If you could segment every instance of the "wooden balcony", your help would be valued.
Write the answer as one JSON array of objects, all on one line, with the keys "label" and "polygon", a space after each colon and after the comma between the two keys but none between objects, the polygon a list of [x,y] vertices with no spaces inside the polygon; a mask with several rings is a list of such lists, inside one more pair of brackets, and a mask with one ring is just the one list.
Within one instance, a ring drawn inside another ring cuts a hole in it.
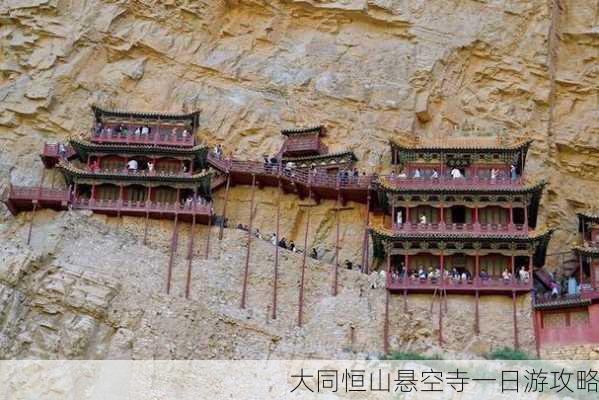
[{"label": "wooden balcony", "polygon": [[180,219],[190,221],[195,214],[197,223],[202,223],[207,224],[210,217],[214,216],[212,203],[199,203],[188,205],[173,203],[163,203],[147,201],[98,200],[83,198],[78,198],[73,200],[72,205],[74,209],[87,209],[97,213],[109,215],[147,216],[154,219],[173,219],[176,213]]},{"label": "wooden balcony", "polygon": [[91,134],[91,142],[101,144],[136,144],[141,145],[164,146],[189,147],[193,147],[195,144],[194,136],[190,134],[183,136],[181,128],[175,136],[170,129],[166,127],[161,127],[153,126],[151,132],[145,135],[134,135],[135,129],[139,126],[128,126],[128,134],[118,133],[113,130],[110,134],[106,128],[100,131],[92,129]]},{"label": "wooden balcony", "polygon": [[282,155],[285,157],[297,157],[314,155],[325,154],[328,152],[328,148],[320,139],[317,135],[311,135],[309,136],[293,136],[286,139],[282,149]]},{"label": "wooden balcony", "polygon": [[69,160],[75,157],[76,153],[74,149],[68,144],[54,143],[45,143],[43,150],[40,156],[46,168],[51,168],[55,166],[60,160],[62,158]]},{"label": "wooden balcony", "polygon": [[231,159],[220,159],[211,153],[207,156],[209,164],[222,172],[230,174],[232,181],[237,184],[252,185],[252,176],[256,176],[257,185],[264,186],[277,187],[280,178],[284,191],[296,193],[301,197],[307,197],[309,193],[314,196],[320,198],[336,199],[339,190],[342,194],[344,201],[353,201],[366,203],[367,195],[372,185],[373,175],[362,175],[356,178],[350,177],[344,179],[328,174],[323,170],[319,170],[315,174],[306,169],[297,169],[287,170],[277,164],[267,164],[263,162],[249,161],[242,161]]},{"label": "wooden balcony", "polygon": [[411,277],[401,277],[390,275],[387,281],[387,289],[393,292],[395,291],[400,292],[406,290],[411,293],[429,293],[443,289],[448,293],[474,294],[477,290],[481,294],[510,294],[515,291],[516,292],[524,293],[532,290],[532,279],[524,282],[514,279],[505,280],[500,277],[474,278],[466,281],[456,280],[449,278],[443,279],[423,279]]},{"label": "wooden balcony", "polygon": [[10,184],[9,189],[8,198],[6,203],[13,216],[22,211],[29,211],[35,208],[48,208],[58,210],[63,210],[67,208],[70,198],[70,193],[68,189],[58,189],[39,187],[15,186]]},{"label": "wooden balcony", "polygon": [[475,224],[453,223],[432,223],[428,224],[414,223],[404,223],[402,224],[393,224],[392,229],[397,232],[404,233],[424,233],[428,232],[437,233],[470,233],[477,236],[505,234],[507,235],[526,236],[529,230],[522,224]]}]

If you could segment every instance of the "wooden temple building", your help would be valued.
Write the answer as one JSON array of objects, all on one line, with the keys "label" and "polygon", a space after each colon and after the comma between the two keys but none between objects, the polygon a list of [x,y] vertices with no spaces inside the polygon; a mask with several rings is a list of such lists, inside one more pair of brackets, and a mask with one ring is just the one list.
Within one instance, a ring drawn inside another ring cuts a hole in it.
[{"label": "wooden temple building", "polygon": [[[387,293],[384,342],[386,352],[389,346],[389,296],[398,294],[403,295],[406,308],[409,293],[429,293],[442,297],[452,293],[473,295],[476,300],[474,332],[479,334],[479,297],[486,295],[503,295],[512,297],[513,312],[514,346],[519,347],[516,305],[516,297],[532,291],[532,271],[543,266],[551,231],[536,233],[537,214],[544,183],[529,182],[524,176],[526,155],[530,142],[505,143],[495,138],[463,138],[432,142],[416,140],[404,143],[391,142],[392,163],[399,169],[389,176],[380,178],[376,184],[378,202],[385,212],[381,226],[372,227],[371,232],[375,257],[385,260],[387,272]],[[438,338],[442,343],[442,314],[440,310]]]},{"label": "wooden temple building", "polygon": [[[561,282],[556,282],[549,273],[543,270],[537,271],[535,277],[537,293],[535,304],[535,324],[537,328],[537,347],[558,346],[589,345],[599,343],[599,215],[579,212],[578,218],[579,244],[572,249],[575,265],[562,266],[564,276]],[[559,294],[552,294],[552,287],[559,284]]]}]

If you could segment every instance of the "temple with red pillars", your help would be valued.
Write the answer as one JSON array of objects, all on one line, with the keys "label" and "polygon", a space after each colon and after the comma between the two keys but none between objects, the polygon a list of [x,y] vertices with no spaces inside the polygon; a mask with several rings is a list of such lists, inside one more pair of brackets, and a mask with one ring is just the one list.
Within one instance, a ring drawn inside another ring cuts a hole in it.
[{"label": "temple with red pillars", "polygon": [[544,270],[536,271],[535,276],[535,314],[536,338],[537,346],[546,351],[556,347],[564,347],[595,344],[599,342],[599,215],[587,213],[578,213],[579,243],[572,250],[572,263],[566,263],[561,266],[561,279],[554,279],[553,275]]},{"label": "temple with red pillars", "polygon": [[[504,295],[512,297],[514,324],[514,346],[519,347],[516,313],[516,297],[530,292],[533,288],[532,271],[543,266],[547,247],[552,231],[535,232],[538,210],[544,182],[529,182],[523,175],[529,141],[508,142],[494,138],[449,138],[436,142],[414,139],[401,143],[391,141],[392,164],[397,168],[388,176],[379,178],[376,184],[378,203],[384,212],[380,225],[371,228],[374,256],[383,260],[387,273],[387,294],[384,345],[388,352],[389,295],[402,294],[406,303],[410,293],[427,293],[442,296],[453,293],[474,295],[476,300],[474,333],[479,333],[479,297],[485,295]],[[442,342],[442,324],[439,320],[439,342]]]}]

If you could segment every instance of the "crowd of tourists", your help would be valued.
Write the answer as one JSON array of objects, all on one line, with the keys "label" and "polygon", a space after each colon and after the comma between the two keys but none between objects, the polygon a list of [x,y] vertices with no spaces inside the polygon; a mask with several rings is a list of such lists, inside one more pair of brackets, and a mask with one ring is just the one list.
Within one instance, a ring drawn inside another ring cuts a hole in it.
[{"label": "crowd of tourists", "polygon": [[[405,268],[402,262],[401,266],[391,272],[391,282],[398,282],[405,278],[414,281],[436,283],[440,281],[442,276],[445,282],[460,283],[472,283],[473,279],[473,275],[468,269],[453,267],[442,271],[439,266],[435,267],[429,266],[428,268],[423,265],[421,265],[411,271]],[[508,267],[504,269],[501,275],[501,280],[507,284],[515,280],[521,283],[528,283],[531,279],[529,271],[522,265],[513,277]],[[492,276],[487,272],[485,268],[482,268],[479,274],[479,278],[483,282],[491,280]]]},{"label": "crowd of tourists", "polygon": [[[124,137],[131,136],[137,138],[146,138],[153,135],[152,127],[146,124],[135,126],[130,128],[128,125],[120,124],[113,126],[105,126],[101,121],[95,124],[95,132],[96,136],[111,136],[109,137],[117,136]],[[185,140],[191,137],[190,131],[186,128],[172,127],[171,131],[163,132],[165,139],[176,138]]]},{"label": "crowd of tourists", "polygon": [[[392,171],[388,177],[392,180],[398,180],[413,179],[418,180],[422,179],[437,180],[442,176],[437,169],[433,168],[432,170],[423,170],[416,168],[410,172],[403,170],[398,173]],[[498,180],[504,180],[508,178],[515,181],[518,177],[516,166],[512,164],[508,173],[495,168],[488,169],[488,177],[492,182]],[[450,169],[445,177],[456,180],[466,178],[465,172],[456,167]]]}]

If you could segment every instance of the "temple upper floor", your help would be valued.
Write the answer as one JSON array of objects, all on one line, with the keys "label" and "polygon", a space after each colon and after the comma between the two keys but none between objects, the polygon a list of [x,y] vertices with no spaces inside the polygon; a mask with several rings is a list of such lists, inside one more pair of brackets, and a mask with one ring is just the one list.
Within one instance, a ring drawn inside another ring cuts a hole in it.
[{"label": "temple upper floor", "polygon": [[581,213],[577,214],[579,222],[579,231],[581,239],[582,245],[589,247],[594,247],[599,248],[599,215],[590,213]]}]

